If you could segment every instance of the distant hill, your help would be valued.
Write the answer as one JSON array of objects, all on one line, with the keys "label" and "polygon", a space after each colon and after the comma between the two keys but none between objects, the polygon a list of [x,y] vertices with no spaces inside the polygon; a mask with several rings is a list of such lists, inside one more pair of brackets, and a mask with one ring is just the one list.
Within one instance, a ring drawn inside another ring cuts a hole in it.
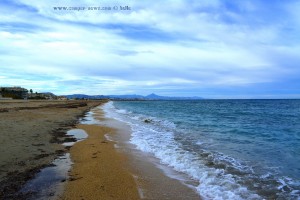
[{"label": "distant hill", "polygon": [[81,94],[65,95],[67,98],[72,99],[105,99],[122,100],[197,100],[204,99],[201,97],[178,97],[160,96],[153,93],[146,96],[138,95],[135,94],[131,95],[89,95]]},{"label": "distant hill", "polygon": [[75,98],[80,99],[105,99],[109,98],[109,96],[99,95],[93,95],[77,94],[74,94],[70,95],[63,95],[69,99],[77,99]]},{"label": "distant hill", "polygon": [[153,93],[144,97],[146,98],[144,99],[151,100],[195,100],[204,99],[201,97],[177,97],[161,96],[157,95]]},{"label": "distant hill", "polygon": [[135,94],[133,95],[109,95],[110,98],[115,98],[130,99],[142,99],[145,97],[141,95],[137,95]]}]

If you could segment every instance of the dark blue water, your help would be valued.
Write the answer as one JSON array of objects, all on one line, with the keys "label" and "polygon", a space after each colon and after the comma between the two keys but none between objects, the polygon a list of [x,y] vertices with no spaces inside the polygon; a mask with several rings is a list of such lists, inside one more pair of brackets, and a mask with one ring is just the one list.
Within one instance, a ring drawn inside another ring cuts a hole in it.
[{"label": "dark blue water", "polygon": [[110,104],[107,109],[111,116],[124,121],[131,125],[133,132],[131,142],[136,145],[138,149],[152,154],[160,159],[162,163],[171,167],[178,171],[185,173],[193,179],[199,181],[198,191],[201,196],[208,199],[300,199],[300,100],[202,100],[196,101],[117,101]]}]

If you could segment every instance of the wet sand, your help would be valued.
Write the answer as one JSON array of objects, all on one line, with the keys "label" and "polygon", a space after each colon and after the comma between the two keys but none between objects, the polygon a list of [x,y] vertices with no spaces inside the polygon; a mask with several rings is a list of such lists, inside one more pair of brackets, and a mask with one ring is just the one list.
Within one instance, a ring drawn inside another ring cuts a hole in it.
[{"label": "wet sand", "polygon": [[[130,127],[126,124],[122,122],[113,119],[101,118],[101,114],[99,112],[94,116],[98,119],[102,119],[102,123],[107,126],[114,127],[118,133],[110,136],[112,140],[117,141],[116,148],[117,151],[127,156],[127,165],[130,172],[135,178],[136,182],[138,186],[140,196],[144,199],[159,200],[199,200],[201,199],[193,187],[198,185],[200,183],[192,181],[185,175],[177,172],[159,163],[159,160],[155,158],[151,155],[140,151],[135,148],[135,146],[129,143],[131,131]],[[169,176],[165,175],[168,174]]]},{"label": "wet sand", "polygon": [[68,130],[78,122],[78,118],[91,108],[104,102],[98,101],[30,101],[16,100],[6,101],[0,101],[0,150],[1,154],[0,159],[0,199],[22,199],[31,194],[19,194],[18,190],[42,168],[49,165],[57,156],[62,154],[66,151],[65,147],[60,144],[67,141],[72,141],[71,137],[65,137],[66,130]]},{"label": "wet sand", "polygon": [[[57,199],[95,199],[163,199],[200,199],[195,191],[175,179],[168,177],[157,166],[150,156],[142,154],[128,143],[130,136],[130,128],[125,124],[115,120],[104,118],[102,109],[92,108],[96,118],[101,124],[78,124],[78,118],[91,108],[104,103],[99,101],[10,101],[6,102],[2,101],[0,105],[0,150],[1,154],[0,161],[0,199],[25,199],[33,195],[29,193],[18,193],[24,184],[42,169],[51,164],[53,160],[69,151],[71,158],[74,163],[67,178],[62,184],[63,192],[53,198]],[[86,139],[78,142],[69,149],[64,147],[62,143],[75,141],[74,139],[66,136],[66,131],[73,128],[82,129],[90,136]]]},{"label": "wet sand", "polygon": [[77,143],[70,149],[71,158],[74,163],[70,175],[71,177],[67,183],[65,189],[65,194],[61,199],[146,199],[158,199],[162,200],[167,199],[177,200],[182,199],[200,199],[199,195],[192,189],[177,180],[167,176],[151,162],[149,155],[145,155],[135,150],[133,146],[128,144],[130,136],[130,127],[124,123],[111,119],[104,118],[102,109],[92,109],[95,119],[99,120],[99,125],[79,125],[76,127],[86,131],[89,135],[88,139]]},{"label": "wet sand", "polygon": [[117,152],[114,147],[114,142],[106,140],[105,135],[107,134],[112,135],[116,133],[115,129],[103,126],[93,125],[78,125],[77,128],[85,130],[89,136],[88,138],[75,144],[70,150],[71,158],[74,163],[71,171],[70,176],[65,188],[65,195],[61,198],[66,200],[83,199],[93,200],[104,199],[108,200],[110,199],[131,200],[140,199],[135,181],[132,175],[126,167],[126,156]]}]

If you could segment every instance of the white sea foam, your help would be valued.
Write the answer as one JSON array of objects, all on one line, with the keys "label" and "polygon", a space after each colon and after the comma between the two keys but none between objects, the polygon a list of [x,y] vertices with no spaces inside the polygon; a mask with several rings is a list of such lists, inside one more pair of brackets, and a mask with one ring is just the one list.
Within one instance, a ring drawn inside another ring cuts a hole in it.
[{"label": "white sea foam", "polygon": [[127,111],[128,110],[123,109],[119,109],[115,111],[118,113],[123,114],[132,113]]},{"label": "white sea foam", "polygon": [[206,143],[202,141],[197,141],[196,144],[200,146]]},{"label": "white sea foam", "polygon": [[115,142],[109,134],[105,134],[104,136],[106,139],[107,140],[113,142]]},{"label": "white sea foam", "polygon": [[[116,119],[125,122],[131,126],[132,132],[131,143],[135,145],[139,150],[150,153],[159,159],[161,163],[174,169],[179,172],[187,174],[190,178],[199,182],[199,184],[196,188],[199,194],[205,199],[262,199],[262,198],[248,190],[247,188],[237,183],[236,177],[227,173],[222,169],[209,168],[205,163],[197,154],[184,149],[181,144],[176,141],[174,137],[174,132],[176,127],[174,123],[147,116],[139,115],[134,114],[125,110],[117,110],[114,106],[112,101],[104,105],[103,108],[107,117]],[[228,159],[238,167],[242,169],[244,168],[236,161],[220,154],[219,159],[223,160]],[[146,119],[149,119],[146,124]]]}]

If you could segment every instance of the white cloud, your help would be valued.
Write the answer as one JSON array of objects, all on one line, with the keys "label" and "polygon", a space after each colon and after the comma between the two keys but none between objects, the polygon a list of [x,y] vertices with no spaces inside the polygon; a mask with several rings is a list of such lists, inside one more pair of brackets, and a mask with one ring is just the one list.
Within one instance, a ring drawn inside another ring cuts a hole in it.
[{"label": "white cloud", "polygon": [[[97,93],[97,86],[101,87],[103,93],[114,93],[139,91],[143,87],[165,91],[177,88],[199,88],[221,86],[228,87],[276,81],[281,78],[283,71],[296,72],[293,68],[283,69],[280,65],[287,57],[295,59],[294,53],[299,47],[299,43],[294,43],[292,48],[282,38],[285,24],[275,22],[268,22],[263,25],[248,23],[241,14],[232,10],[225,8],[222,1],[167,1],[156,3],[149,1],[132,1],[128,2],[132,8],[130,12],[94,11],[54,11],[52,6],[70,6],[75,5],[74,1],[47,1],[19,0],[23,4],[36,9],[38,14],[24,10],[18,12],[13,16],[6,13],[0,14],[2,22],[8,24],[0,29],[0,52],[6,52],[0,56],[1,64],[1,70],[11,71],[11,75],[8,74],[0,77],[8,77],[16,73],[29,74],[29,79],[18,77],[24,86],[31,86],[42,85],[39,89],[48,88],[60,93],[69,91],[80,92]],[[236,6],[246,12],[258,12],[260,5],[247,1]],[[76,5],[95,5],[94,1],[76,1]],[[32,78],[40,75],[47,75],[51,81]],[[124,3],[113,1],[104,1],[108,5]],[[13,84],[18,80],[11,78],[5,84]],[[60,83],[69,84],[64,90],[60,87]],[[230,18],[233,22],[227,22],[224,16]],[[273,59],[274,54],[278,55],[279,59]],[[296,20],[298,15],[291,11]],[[81,83],[72,86],[72,82]]]}]

